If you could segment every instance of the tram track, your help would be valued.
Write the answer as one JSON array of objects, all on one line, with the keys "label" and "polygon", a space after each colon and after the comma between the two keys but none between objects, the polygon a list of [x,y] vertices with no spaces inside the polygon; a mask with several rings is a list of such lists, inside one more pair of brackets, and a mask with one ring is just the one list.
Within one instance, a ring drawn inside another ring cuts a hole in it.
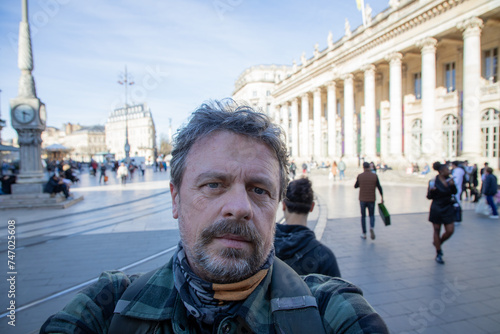
[{"label": "tram track", "polygon": [[[117,225],[127,223],[142,218],[163,212],[171,208],[170,202],[162,202],[158,197],[158,201],[150,202],[145,208],[142,203],[136,203],[139,201],[131,201],[121,204],[126,205],[132,203],[142,206],[139,210],[132,207],[115,214],[100,218],[88,217],[83,217],[77,220],[64,221],[58,224],[52,224],[48,226],[34,228],[25,230],[26,226],[25,224],[18,226],[18,235],[24,235],[18,238],[19,243],[18,250],[29,248],[37,245],[96,231],[102,229]],[[0,254],[8,252],[5,246],[6,236],[2,236],[2,242],[0,242]],[[160,196],[165,193],[153,195],[141,199],[149,199]],[[61,216],[46,219],[44,222],[60,219]],[[84,213],[77,213],[70,215],[63,215],[67,218],[83,214]],[[86,212],[86,214],[94,213],[93,209]],[[122,205],[113,205],[112,208],[120,207]],[[72,230],[79,230],[72,233],[67,232]],[[60,234],[65,232],[68,234]]]}]

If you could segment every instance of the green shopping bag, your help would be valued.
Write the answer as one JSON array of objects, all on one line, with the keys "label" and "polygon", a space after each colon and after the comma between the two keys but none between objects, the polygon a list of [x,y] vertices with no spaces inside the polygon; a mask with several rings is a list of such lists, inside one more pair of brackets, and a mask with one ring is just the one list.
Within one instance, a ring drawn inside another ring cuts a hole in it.
[{"label": "green shopping bag", "polygon": [[379,203],[378,206],[380,216],[382,219],[385,225],[387,226],[391,225],[390,216],[390,215],[387,209],[383,203]]}]

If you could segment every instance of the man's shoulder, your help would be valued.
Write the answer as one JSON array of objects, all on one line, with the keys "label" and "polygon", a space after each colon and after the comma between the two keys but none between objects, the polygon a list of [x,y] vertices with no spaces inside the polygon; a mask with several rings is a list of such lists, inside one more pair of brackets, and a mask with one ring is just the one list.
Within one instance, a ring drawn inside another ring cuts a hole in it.
[{"label": "man's shoulder", "polygon": [[311,274],[302,277],[305,283],[306,283],[314,296],[318,299],[326,296],[333,297],[337,295],[340,295],[346,292],[355,293],[362,295],[362,290],[352,283],[348,281],[341,278],[333,277],[320,274]]},{"label": "man's shoulder", "polygon": [[365,171],[362,173],[358,174],[358,179],[361,180],[375,180],[379,177],[376,174],[370,171]]},{"label": "man's shoulder", "polygon": [[324,319],[323,323],[327,332],[335,332],[344,330],[348,331],[357,330],[364,333],[369,327],[372,333],[388,333],[386,325],[382,319],[375,311],[363,296],[360,288],[353,284],[343,279],[317,274],[311,274],[303,277],[304,281],[308,286],[311,292],[316,299],[318,304],[318,308]]}]

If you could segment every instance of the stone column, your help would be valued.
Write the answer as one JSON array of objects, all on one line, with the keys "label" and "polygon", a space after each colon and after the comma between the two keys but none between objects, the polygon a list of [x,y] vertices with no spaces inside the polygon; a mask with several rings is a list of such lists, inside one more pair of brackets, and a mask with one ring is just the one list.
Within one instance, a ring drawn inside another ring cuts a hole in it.
[{"label": "stone column", "polygon": [[[423,136],[422,140],[423,144],[422,151],[427,158],[435,158],[437,153],[440,151],[438,140],[438,136],[434,136],[435,126],[435,99],[436,77],[436,48],[437,40],[433,38],[426,38],[418,44],[421,48],[422,60],[422,78],[421,82],[422,88],[422,100],[421,104],[422,110],[422,120]],[[391,152],[395,151],[391,142]],[[391,122],[391,131],[395,127]],[[391,102],[391,109],[392,107],[392,100]]]},{"label": "stone column", "polygon": [[321,100],[321,88],[318,87],[314,90],[313,95],[313,110],[314,132],[314,156],[317,162],[320,160],[321,152],[321,144],[322,140],[321,131],[321,111],[322,107]]},{"label": "stone column", "polygon": [[302,124],[302,130],[300,142],[301,146],[300,156],[305,159],[310,160],[309,153],[309,97],[307,92],[301,98],[301,102]]},{"label": "stone column", "polygon": [[344,150],[346,158],[354,158],[354,119],[354,100],[353,79],[354,75],[350,73],[344,76]]},{"label": "stone column", "polygon": [[280,110],[282,121],[282,127],[284,131],[286,138],[286,143],[287,151],[289,148],[290,139],[289,134],[289,120],[288,103],[283,103],[281,106],[281,112]]},{"label": "stone column", "polygon": [[464,47],[463,86],[463,112],[462,123],[463,121],[462,152],[462,156],[473,159],[481,157],[482,147],[480,120],[480,94],[481,62],[481,43],[480,36],[483,25],[483,21],[477,17],[473,17],[459,24],[458,28],[463,30]]},{"label": "stone column", "polygon": [[291,102],[291,139],[292,143],[291,144],[292,156],[294,157],[298,157],[299,155],[299,139],[298,132],[299,134],[298,127],[298,98],[293,98]]},{"label": "stone column", "polygon": [[328,122],[328,156],[331,158],[335,158],[337,154],[336,149],[336,125],[337,111],[336,84],[334,80],[327,85],[327,108],[328,118],[327,116]]},{"label": "stone column", "polygon": [[274,108],[274,123],[281,126],[281,119],[280,115],[281,105],[275,105]]},{"label": "stone column", "polygon": [[376,156],[376,119],[375,96],[375,73],[376,69],[374,65],[370,64],[363,68],[364,72],[364,93],[365,115],[364,125],[366,126],[364,133],[365,135],[364,140],[365,152],[366,156],[370,161],[374,161]]},{"label": "stone column", "polygon": [[390,154],[393,158],[397,159],[402,156],[402,114],[402,53],[392,53],[386,58],[389,62],[390,66],[390,79],[389,85],[390,93],[390,108],[391,140],[390,147],[391,149]]}]

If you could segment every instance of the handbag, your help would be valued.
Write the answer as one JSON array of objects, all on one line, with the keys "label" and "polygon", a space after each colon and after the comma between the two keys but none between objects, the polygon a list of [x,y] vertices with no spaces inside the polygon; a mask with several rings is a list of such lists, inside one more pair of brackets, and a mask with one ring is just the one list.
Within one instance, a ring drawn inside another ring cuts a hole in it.
[{"label": "handbag", "polygon": [[382,219],[386,227],[387,226],[391,225],[390,215],[387,209],[383,203],[379,203],[378,206],[380,216]]},{"label": "handbag", "polygon": [[455,222],[461,222],[462,220],[462,211],[461,207],[458,203],[454,205],[455,213]]},{"label": "handbag", "polygon": [[107,182],[108,180],[108,176],[104,176],[104,182]]}]

